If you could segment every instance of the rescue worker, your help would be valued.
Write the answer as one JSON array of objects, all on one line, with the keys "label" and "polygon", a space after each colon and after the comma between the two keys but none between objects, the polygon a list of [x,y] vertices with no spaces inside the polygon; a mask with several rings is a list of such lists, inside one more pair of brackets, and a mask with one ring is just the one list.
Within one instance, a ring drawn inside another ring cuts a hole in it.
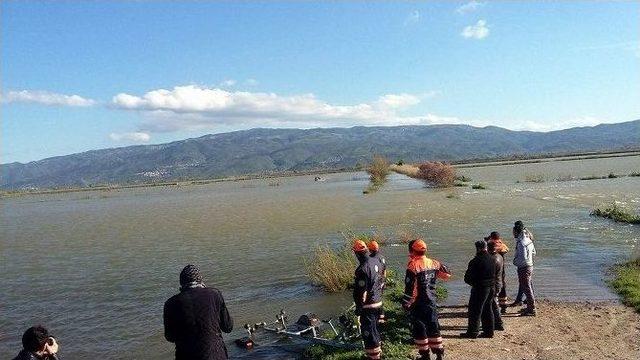
[{"label": "rescue worker", "polygon": [[[487,242],[487,248],[488,252],[494,259],[499,269],[496,275],[495,284],[495,289],[494,294],[498,294],[502,286],[504,273],[504,260],[502,255],[498,253],[497,248],[497,243],[493,241]],[[504,325],[501,317],[501,313],[500,309],[498,305],[498,298],[494,296],[491,302],[491,308],[494,320],[494,330],[500,331],[504,331]]]},{"label": "rescue worker", "polygon": [[508,246],[503,242],[499,233],[495,231],[492,231],[489,236],[484,238],[485,242],[486,240],[489,246],[490,243],[495,243],[495,249],[497,253],[501,256],[502,260],[502,264],[500,280],[501,280],[496,292],[500,309],[501,314],[506,314],[506,310],[508,306],[507,301],[508,300],[507,295],[504,263],[504,256],[509,250]]},{"label": "rescue worker", "polygon": [[[384,288],[386,285],[386,261],[379,251],[379,244],[374,239],[367,244],[369,251],[369,256],[379,262],[379,270],[378,274],[382,279],[382,290],[384,293]],[[380,317],[378,321],[381,324],[385,322],[384,306],[382,307],[380,313]]]},{"label": "rescue worker", "polygon": [[167,300],[164,306],[164,328],[165,338],[170,342],[175,343],[175,360],[228,360],[227,350],[221,332],[230,333],[233,328],[233,321],[230,316],[221,293],[217,289],[205,286],[203,279],[195,265],[187,265],[180,274],[180,293]]},{"label": "rescue worker", "polygon": [[531,234],[524,226],[523,221],[515,221],[513,229],[513,234],[516,242],[516,246],[513,263],[517,268],[520,289],[526,296],[527,308],[521,311],[521,316],[536,316],[535,302],[532,283],[533,265],[533,259],[536,253]]},{"label": "rescue worker", "polygon": [[[473,338],[482,337],[491,338],[494,334],[494,319],[491,305],[494,300],[495,294],[496,279],[500,270],[495,260],[487,251],[487,242],[480,240],[475,243],[476,251],[476,255],[469,263],[464,278],[464,282],[472,286],[468,307],[468,327],[465,333],[459,335],[464,338]],[[482,334],[479,335],[479,327],[480,319],[482,319]]]},{"label": "rescue worker", "polygon": [[412,327],[412,333],[415,345],[418,350],[421,360],[430,359],[430,350],[435,354],[437,360],[443,359],[444,351],[438,318],[435,290],[436,279],[447,280],[451,275],[447,268],[438,261],[426,257],[427,244],[421,239],[417,239],[409,242],[409,260],[406,271],[404,296],[402,302],[403,309],[409,311]]},{"label": "rescue worker", "polygon": [[355,314],[360,318],[360,328],[364,345],[364,351],[367,359],[381,359],[381,337],[378,327],[378,322],[382,308],[382,278],[379,274],[381,269],[378,261],[368,256],[367,250],[367,246],[363,240],[356,240],[352,248],[359,263],[355,271],[355,280],[354,284],[353,297],[355,305]]}]

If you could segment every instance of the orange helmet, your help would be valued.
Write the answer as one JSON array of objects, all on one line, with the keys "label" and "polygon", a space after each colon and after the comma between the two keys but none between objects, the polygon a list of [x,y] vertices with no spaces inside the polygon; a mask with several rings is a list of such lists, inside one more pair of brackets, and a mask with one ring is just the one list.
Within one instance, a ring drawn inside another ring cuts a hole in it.
[{"label": "orange helmet", "polygon": [[367,250],[367,246],[364,241],[360,240],[356,240],[353,245],[351,249],[355,252],[363,252]]},{"label": "orange helmet", "polygon": [[426,252],[427,248],[427,246],[423,239],[418,239],[414,241],[411,247],[411,250],[418,253],[422,253]]},{"label": "orange helmet", "polygon": [[373,252],[377,252],[379,249],[379,244],[374,240],[371,241],[367,244],[369,250]]}]

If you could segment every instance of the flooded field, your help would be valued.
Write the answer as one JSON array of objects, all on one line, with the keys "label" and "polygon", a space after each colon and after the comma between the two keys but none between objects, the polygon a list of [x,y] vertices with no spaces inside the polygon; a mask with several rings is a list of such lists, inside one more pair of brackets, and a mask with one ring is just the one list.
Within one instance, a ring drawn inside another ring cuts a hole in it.
[{"label": "flooded field", "polygon": [[[165,300],[178,291],[178,273],[187,262],[199,265],[208,284],[222,290],[238,329],[228,340],[242,335],[241,324],[270,319],[283,307],[292,315],[312,310],[322,317],[333,315],[350,301],[350,294],[327,295],[309,285],[303,270],[303,260],[317,243],[341,243],[341,231],[377,232],[394,239],[402,232],[418,233],[427,239],[430,255],[447,264],[454,273],[449,289],[448,304],[465,303],[469,292],[461,277],[473,252],[473,242],[495,229],[503,234],[511,248],[510,225],[517,219],[523,220],[536,236],[537,258],[534,277],[536,293],[542,298],[562,300],[599,300],[616,298],[603,283],[608,264],[639,254],[640,227],[615,223],[588,215],[592,207],[617,201],[633,210],[640,211],[640,176],[582,181],[555,181],[594,175],[623,174],[640,171],[640,155],[628,157],[461,168],[459,172],[488,187],[485,191],[462,187],[442,190],[425,188],[421,182],[395,174],[378,193],[362,195],[368,181],[365,173],[330,174],[324,182],[313,182],[313,176],[217,183],[199,186],[133,189],[30,196],[0,199],[0,273],[0,358],[9,358],[19,351],[21,331],[36,323],[46,324],[60,339],[64,358],[148,359],[172,357],[173,347],[162,338],[162,307]],[[402,269],[406,258],[405,246],[388,246],[382,250],[393,268]],[[515,269],[509,265],[509,295],[515,296]],[[523,182],[533,178],[546,180],[538,183]],[[229,344],[233,356],[240,354]]]}]

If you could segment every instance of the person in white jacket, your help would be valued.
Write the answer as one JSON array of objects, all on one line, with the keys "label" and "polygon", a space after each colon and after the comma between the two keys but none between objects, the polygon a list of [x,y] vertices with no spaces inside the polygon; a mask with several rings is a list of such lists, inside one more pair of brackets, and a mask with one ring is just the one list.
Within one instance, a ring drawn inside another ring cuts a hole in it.
[{"label": "person in white jacket", "polygon": [[534,264],[533,259],[536,254],[535,247],[527,229],[524,226],[523,221],[516,221],[513,228],[513,233],[516,244],[513,263],[517,268],[519,282],[519,286],[526,296],[526,300],[527,306],[521,313],[522,316],[535,316],[536,314],[535,300],[533,290],[532,282],[533,264]]}]

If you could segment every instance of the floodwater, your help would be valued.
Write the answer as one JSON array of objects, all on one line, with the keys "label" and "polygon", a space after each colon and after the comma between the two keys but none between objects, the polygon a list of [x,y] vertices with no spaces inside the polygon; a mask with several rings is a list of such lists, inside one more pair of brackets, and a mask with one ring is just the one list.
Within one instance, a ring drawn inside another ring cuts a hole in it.
[{"label": "floodwater", "polygon": [[[461,277],[473,252],[473,242],[495,229],[503,234],[511,248],[510,225],[521,218],[535,235],[538,254],[534,274],[535,289],[540,298],[563,300],[599,300],[616,299],[603,282],[608,264],[639,255],[640,227],[615,223],[588,215],[592,207],[617,201],[634,210],[640,210],[640,177],[579,181],[551,181],[562,178],[640,172],[640,156],[498,166],[459,169],[461,173],[487,186],[487,190],[473,190],[469,187],[443,190],[426,188],[418,181],[393,174],[384,188],[375,194],[362,195],[368,181],[365,173],[329,174],[325,182],[314,182],[312,176],[219,183],[197,186],[133,189],[30,196],[0,199],[0,358],[11,358],[20,348],[20,336],[26,328],[38,323],[46,324],[60,340],[64,358],[146,359],[171,358],[174,347],[163,339],[162,308],[164,301],[178,290],[178,273],[186,263],[199,265],[207,283],[222,290],[238,329],[227,340],[242,336],[242,323],[271,320],[282,307],[293,316],[311,310],[323,317],[334,315],[351,300],[348,293],[328,295],[309,285],[303,270],[303,260],[318,243],[340,244],[342,231],[377,232],[393,240],[405,231],[425,236],[431,256],[447,264],[455,275],[448,284],[450,304],[465,303],[469,292]],[[384,247],[384,252],[392,268],[401,269],[406,259],[405,245]],[[509,294],[515,294],[515,270],[509,263]],[[548,181],[540,183],[515,182],[542,174]],[[243,358],[270,358],[269,351],[257,351]],[[232,357],[242,357],[243,352],[229,345]],[[283,352],[274,358],[294,357]]]}]

